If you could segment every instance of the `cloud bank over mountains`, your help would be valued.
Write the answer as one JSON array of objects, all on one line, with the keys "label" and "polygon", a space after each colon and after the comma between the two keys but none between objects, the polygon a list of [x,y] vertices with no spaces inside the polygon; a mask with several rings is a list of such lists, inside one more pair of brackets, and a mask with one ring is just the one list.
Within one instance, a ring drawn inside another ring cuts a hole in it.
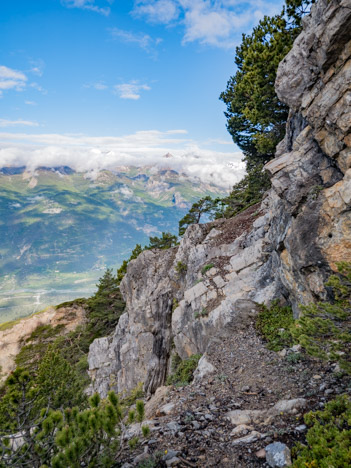
[{"label": "cloud bank over mountains", "polygon": [[38,134],[16,133],[0,133],[0,167],[13,166],[26,166],[30,172],[41,166],[54,167],[65,165],[79,172],[88,172],[90,177],[94,177],[100,171],[104,169],[114,169],[119,166],[138,166],[155,165],[159,167],[168,167],[179,172],[184,172],[191,177],[199,177],[203,182],[214,183],[221,187],[228,189],[244,175],[244,165],[241,160],[242,156],[241,152],[229,152],[217,151],[206,148],[206,142],[201,146],[187,137],[187,132],[183,130],[172,130],[164,132],[154,130],[150,131],[140,131],[133,134],[120,137],[110,136],[94,137],[72,134]]}]

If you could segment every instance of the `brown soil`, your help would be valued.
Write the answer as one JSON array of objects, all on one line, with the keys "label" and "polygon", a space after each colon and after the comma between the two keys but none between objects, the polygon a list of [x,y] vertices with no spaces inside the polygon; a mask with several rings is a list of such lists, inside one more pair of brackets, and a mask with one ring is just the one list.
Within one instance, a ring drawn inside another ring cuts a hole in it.
[{"label": "brown soil", "polygon": [[[219,228],[223,232],[213,239],[213,245],[217,245],[230,244],[244,233],[250,231],[253,223],[258,217],[264,215],[260,207],[261,203],[256,203],[258,204],[253,205],[241,213],[232,218],[223,221],[223,225]],[[219,223],[222,221],[220,219]]]}]

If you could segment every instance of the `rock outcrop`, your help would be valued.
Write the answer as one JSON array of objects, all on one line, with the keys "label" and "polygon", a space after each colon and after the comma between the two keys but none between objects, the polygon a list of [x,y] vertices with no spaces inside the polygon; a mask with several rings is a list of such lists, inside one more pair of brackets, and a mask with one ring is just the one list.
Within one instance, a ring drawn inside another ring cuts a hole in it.
[{"label": "rock outcrop", "polygon": [[92,388],[104,396],[110,387],[117,391],[130,390],[142,381],[147,393],[152,393],[163,384],[169,369],[170,356],[175,352],[183,358],[195,353],[205,353],[216,339],[244,328],[251,322],[257,311],[256,303],[268,303],[275,298],[282,298],[293,306],[295,316],[299,314],[299,306],[328,296],[323,283],[339,261],[351,261],[351,0],[320,1],[312,7],[311,15],[304,19],[304,28],[290,52],[279,66],[276,85],[278,95],[291,109],[285,139],[278,145],[276,158],[265,165],[272,177],[272,187],[260,206],[255,206],[233,219],[189,226],[179,247],[163,251],[146,251],[130,263],[121,287],[127,306],[113,336],[96,340],[91,346],[89,360]]}]

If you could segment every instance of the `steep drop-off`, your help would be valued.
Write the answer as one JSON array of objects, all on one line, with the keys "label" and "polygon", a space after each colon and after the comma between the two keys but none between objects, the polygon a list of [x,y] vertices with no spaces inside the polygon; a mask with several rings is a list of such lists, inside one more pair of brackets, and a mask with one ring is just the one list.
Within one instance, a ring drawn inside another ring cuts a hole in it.
[{"label": "steep drop-off", "polygon": [[295,317],[299,314],[299,306],[328,296],[323,283],[339,261],[351,261],[351,31],[351,5],[349,0],[328,1],[320,0],[304,20],[304,28],[290,52],[279,66],[276,87],[279,98],[291,108],[285,139],[277,148],[276,158],[265,166],[271,175],[272,185],[261,206],[255,206],[231,220],[219,220],[210,224],[189,226],[178,248],[162,251],[146,251],[130,263],[121,287],[127,306],[113,336],[94,341],[90,348],[89,361],[92,389],[104,396],[110,387],[117,391],[130,390],[143,381],[146,393],[152,393],[163,384],[169,369],[170,356],[176,352],[183,358],[195,353],[204,353],[212,337],[224,338],[247,324],[245,320],[256,313],[255,303],[267,303],[276,298],[282,298],[293,306]]}]

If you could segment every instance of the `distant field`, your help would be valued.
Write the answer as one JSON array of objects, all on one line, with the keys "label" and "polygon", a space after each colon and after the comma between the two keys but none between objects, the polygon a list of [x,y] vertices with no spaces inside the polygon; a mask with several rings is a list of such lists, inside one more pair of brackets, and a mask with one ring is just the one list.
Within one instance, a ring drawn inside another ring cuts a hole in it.
[{"label": "distant field", "polygon": [[25,288],[17,289],[12,287],[15,283],[15,278],[13,277],[2,283],[0,289],[0,323],[6,322],[27,316],[42,310],[51,305],[55,305],[80,297],[89,297],[94,293],[96,289],[95,285],[103,272],[95,272],[93,273],[81,274],[72,279],[73,274],[63,275],[60,278],[56,277],[56,281],[52,278],[28,278]]},{"label": "distant field", "polygon": [[53,169],[41,168],[33,174],[18,168],[3,168],[0,172],[0,322],[28,315],[47,306],[78,297],[91,295],[99,278],[107,267],[116,268],[126,258],[137,243],[147,244],[149,236],[159,235],[163,231],[177,233],[179,220],[187,211],[193,202],[206,195],[218,196],[224,194],[218,187],[191,180],[186,175],[170,170],[152,167],[134,168],[121,168],[114,171],[102,171],[93,180],[89,174],[77,173],[66,167]]}]

